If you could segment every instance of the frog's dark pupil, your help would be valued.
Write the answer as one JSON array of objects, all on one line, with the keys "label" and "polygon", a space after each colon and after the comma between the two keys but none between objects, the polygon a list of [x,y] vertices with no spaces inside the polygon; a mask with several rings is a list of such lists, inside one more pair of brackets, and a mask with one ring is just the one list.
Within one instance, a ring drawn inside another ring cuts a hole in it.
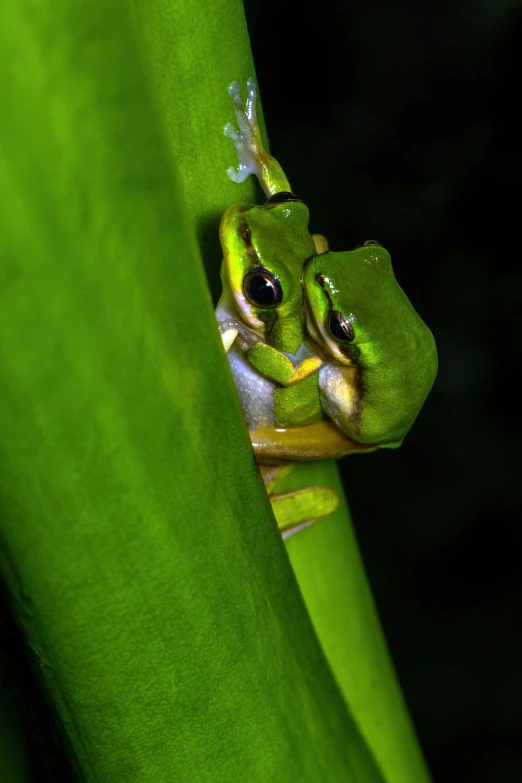
[{"label": "frog's dark pupil", "polygon": [[265,270],[254,270],[247,275],[244,282],[244,290],[247,297],[252,303],[262,307],[272,307],[281,303],[283,297],[281,287],[279,282],[275,276]]},{"label": "frog's dark pupil", "polygon": [[273,304],[275,297],[274,289],[271,283],[260,275],[251,279],[249,289],[251,297],[259,304],[265,305],[265,306]]},{"label": "frog's dark pupil", "polygon": [[332,337],[340,342],[350,342],[355,338],[355,333],[352,325],[341,312],[333,311],[329,313],[327,320],[327,327]]}]

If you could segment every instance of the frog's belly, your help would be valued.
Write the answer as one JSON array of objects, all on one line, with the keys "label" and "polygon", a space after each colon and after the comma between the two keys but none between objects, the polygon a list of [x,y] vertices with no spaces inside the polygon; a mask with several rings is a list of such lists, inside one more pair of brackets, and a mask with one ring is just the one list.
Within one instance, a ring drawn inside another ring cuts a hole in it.
[{"label": "frog's belly", "polygon": [[274,391],[275,383],[260,375],[233,346],[228,352],[228,357],[232,373],[248,427],[252,429],[274,425]]}]

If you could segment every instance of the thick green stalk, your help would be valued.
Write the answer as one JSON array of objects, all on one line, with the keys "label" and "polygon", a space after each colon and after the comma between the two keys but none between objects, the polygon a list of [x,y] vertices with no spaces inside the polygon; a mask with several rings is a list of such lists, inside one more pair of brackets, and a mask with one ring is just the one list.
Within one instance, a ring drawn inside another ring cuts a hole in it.
[{"label": "thick green stalk", "polygon": [[[242,2],[235,0],[225,4],[218,0],[194,0],[182,3],[171,0],[133,0],[144,36],[146,55],[152,64],[155,83],[173,150],[180,163],[183,183],[191,214],[195,219],[209,277],[215,291],[221,258],[217,237],[218,218],[230,203],[254,197],[244,192],[245,183],[239,187],[229,181],[223,172],[236,162],[232,144],[222,137],[222,127],[234,118],[226,87],[236,78],[242,86],[253,72]],[[396,678],[361,562],[347,506],[343,498],[340,509],[326,521],[288,540],[288,551],[317,634],[348,705],[389,783],[424,783],[428,776]],[[308,483],[336,487],[344,499],[335,463],[324,462],[300,467],[286,482],[286,486],[304,486]],[[182,114],[178,110],[178,85],[186,88],[187,100]],[[194,57],[195,41],[206,58]],[[284,72],[279,90],[289,89]],[[193,163],[196,157],[205,166],[198,170]],[[203,138],[204,143],[196,152],[195,148]],[[371,454],[367,459],[371,470]]]},{"label": "thick green stalk", "polygon": [[[355,781],[377,783],[382,780],[344,705],[313,632],[257,472],[215,326],[212,309],[182,190],[156,111],[128,4],[122,0],[4,0],[0,7],[0,83],[3,99],[0,171],[1,297],[0,316],[2,437],[0,447],[0,563],[15,614],[33,654],[44,687],[66,735],[78,779],[100,783],[195,781]],[[236,41],[236,49],[213,53],[231,60],[235,74],[249,70]],[[196,156],[206,140],[194,139],[193,176],[214,170]],[[182,86],[176,110],[183,116],[194,93]],[[207,62],[197,77],[210,81],[213,63]],[[194,58],[204,63],[206,55],[194,49]]]},{"label": "thick green stalk", "polygon": [[[312,621],[334,675],[358,725],[379,764],[385,778],[390,783],[424,783],[429,777],[402,695],[384,637],[364,568],[335,462],[301,464],[294,475],[285,480],[283,489],[314,485],[336,487],[341,499],[341,505],[335,513],[310,528],[302,534],[288,539],[287,549]],[[364,459],[371,470],[371,455],[354,455],[346,459]]]}]

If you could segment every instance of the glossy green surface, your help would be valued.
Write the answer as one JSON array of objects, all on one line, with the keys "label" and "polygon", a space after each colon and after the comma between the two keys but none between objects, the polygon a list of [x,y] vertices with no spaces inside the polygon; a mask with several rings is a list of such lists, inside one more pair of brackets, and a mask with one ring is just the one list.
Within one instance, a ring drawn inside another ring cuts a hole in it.
[{"label": "glossy green surface", "polygon": [[[221,24],[219,48],[204,62],[187,51],[178,83],[175,68],[164,75],[177,89],[167,120],[177,111],[185,164],[181,187],[150,85],[134,22],[156,26],[163,45],[150,47],[157,54],[171,50],[178,23],[176,5],[144,3],[132,20],[126,3],[117,0],[41,3],[7,0],[0,6],[0,72],[4,114],[0,129],[1,147],[10,151],[0,163],[2,259],[0,323],[2,432],[1,451],[1,566],[16,615],[68,741],[78,780],[118,783],[127,781],[332,780],[377,783],[382,780],[348,713],[315,639],[255,464],[224,359],[189,216],[205,173],[214,183],[206,193],[218,194],[221,168],[198,158],[203,139],[191,136],[190,101],[202,107],[211,93],[221,97],[219,73],[252,69],[239,5],[185,3],[193,30]],[[225,181],[218,200],[203,200],[220,211],[229,199]],[[212,122],[220,122],[212,101],[207,102]]]}]

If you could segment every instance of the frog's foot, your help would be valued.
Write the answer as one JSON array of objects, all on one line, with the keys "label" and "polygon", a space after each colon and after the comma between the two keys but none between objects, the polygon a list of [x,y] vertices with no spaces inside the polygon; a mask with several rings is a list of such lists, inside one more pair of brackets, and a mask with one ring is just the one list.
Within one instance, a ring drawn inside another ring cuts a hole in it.
[{"label": "frog's foot", "polygon": [[261,178],[262,174],[260,162],[265,153],[262,145],[256,112],[256,84],[253,78],[247,80],[248,96],[243,110],[240,87],[237,81],[232,82],[228,89],[229,94],[233,101],[239,132],[237,132],[232,124],[228,123],[224,129],[224,135],[233,141],[239,160],[239,168],[231,167],[227,169],[227,173],[231,180],[237,183],[242,183],[251,173]]},{"label": "frog's foot", "polygon": [[264,343],[259,343],[246,353],[250,364],[264,376],[284,386],[293,386],[320,369],[323,363],[321,359],[311,352],[306,355],[294,365],[289,356]]},{"label": "frog's foot", "polygon": [[228,167],[227,173],[231,180],[237,183],[241,183],[252,174],[257,177],[266,195],[270,197],[278,193],[291,193],[290,185],[279,163],[264,150],[256,112],[257,90],[255,80],[250,77],[247,82],[247,98],[243,109],[240,87],[237,81],[232,82],[228,89],[229,95],[233,100],[238,130],[230,123],[225,126],[223,134],[232,140],[236,149],[239,162],[239,167]]},{"label": "frog's foot", "polygon": [[292,470],[293,465],[277,466],[260,465],[261,472],[278,526],[283,539],[286,539],[336,510],[339,504],[339,498],[337,492],[331,488],[318,486],[305,488],[282,494],[274,494],[272,490],[278,482]]},{"label": "frog's foot", "polygon": [[250,363],[259,372],[266,377],[283,385],[291,380],[295,372],[293,363],[287,355],[264,343],[260,343],[248,351],[247,356]]}]

